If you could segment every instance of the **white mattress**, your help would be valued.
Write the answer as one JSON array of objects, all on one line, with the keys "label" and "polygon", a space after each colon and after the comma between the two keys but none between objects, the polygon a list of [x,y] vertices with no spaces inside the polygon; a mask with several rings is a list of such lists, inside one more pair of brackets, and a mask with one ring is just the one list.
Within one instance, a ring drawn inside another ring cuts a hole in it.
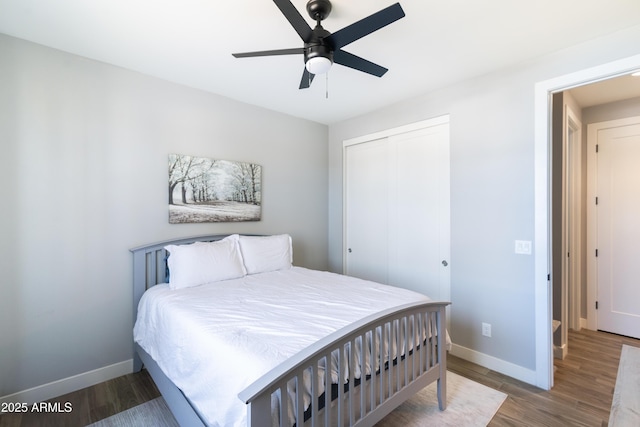
[{"label": "white mattress", "polygon": [[153,357],[168,378],[180,388],[212,426],[246,426],[246,405],[236,396],[248,385],[294,354],[338,329],[378,311],[415,301],[430,300],[425,296],[412,291],[331,273],[294,267],[287,270],[257,274],[180,290],[170,290],[167,285],[158,285],[147,290],[140,301],[138,315],[134,328],[134,340]]}]

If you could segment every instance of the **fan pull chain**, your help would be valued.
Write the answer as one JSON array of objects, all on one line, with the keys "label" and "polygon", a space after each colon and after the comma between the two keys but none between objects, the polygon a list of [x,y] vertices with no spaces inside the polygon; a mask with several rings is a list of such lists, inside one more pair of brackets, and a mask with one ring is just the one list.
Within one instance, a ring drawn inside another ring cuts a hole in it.
[{"label": "fan pull chain", "polygon": [[325,92],[325,96],[327,100],[329,97],[329,87],[328,89],[329,83],[329,73],[327,72],[325,76],[325,88],[326,86]]}]

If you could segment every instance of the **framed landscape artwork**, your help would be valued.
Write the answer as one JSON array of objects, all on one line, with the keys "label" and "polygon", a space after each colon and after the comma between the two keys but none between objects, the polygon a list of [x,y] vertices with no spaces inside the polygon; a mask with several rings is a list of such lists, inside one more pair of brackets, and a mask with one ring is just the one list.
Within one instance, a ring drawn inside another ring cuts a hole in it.
[{"label": "framed landscape artwork", "polygon": [[261,217],[261,166],[256,164],[174,154],[170,154],[168,166],[169,223],[235,222],[240,221],[259,221]]}]

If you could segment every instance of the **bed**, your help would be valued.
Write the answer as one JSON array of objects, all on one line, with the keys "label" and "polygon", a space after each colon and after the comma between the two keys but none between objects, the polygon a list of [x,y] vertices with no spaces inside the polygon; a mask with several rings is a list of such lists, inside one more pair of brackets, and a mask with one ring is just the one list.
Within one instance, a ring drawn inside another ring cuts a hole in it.
[{"label": "bed", "polygon": [[133,249],[134,293],[134,372],[145,366],[181,426],[294,426],[373,425],[404,401],[430,383],[437,382],[438,405],[442,411],[446,406],[446,350],[450,344],[445,328],[445,309],[449,302],[436,302],[415,292],[337,274],[292,266],[291,238],[287,235],[253,236],[233,234],[201,236],[156,243]]}]

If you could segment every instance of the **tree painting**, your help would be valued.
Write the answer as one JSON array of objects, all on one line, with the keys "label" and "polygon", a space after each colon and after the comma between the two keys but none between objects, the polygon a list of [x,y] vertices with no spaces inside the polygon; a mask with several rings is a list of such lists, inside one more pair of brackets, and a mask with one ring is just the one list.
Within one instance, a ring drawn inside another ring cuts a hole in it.
[{"label": "tree painting", "polygon": [[174,154],[169,154],[168,177],[169,223],[229,222],[244,221],[259,221],[261,217],[261,166],[256,164],[213,159]]}]

